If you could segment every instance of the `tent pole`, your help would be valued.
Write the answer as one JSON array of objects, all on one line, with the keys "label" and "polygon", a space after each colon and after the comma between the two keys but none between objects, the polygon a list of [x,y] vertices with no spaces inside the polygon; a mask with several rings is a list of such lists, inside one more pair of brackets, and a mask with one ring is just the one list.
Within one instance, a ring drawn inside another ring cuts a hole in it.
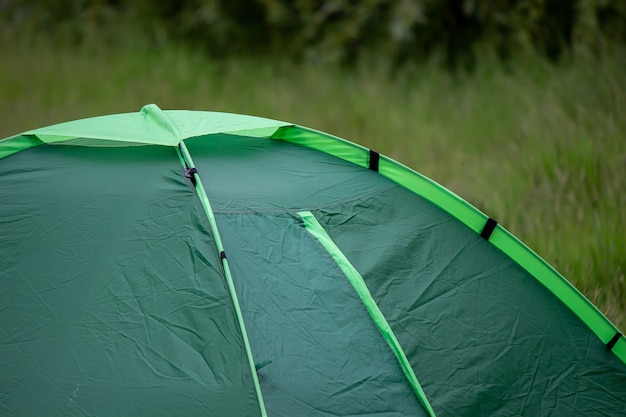
[{"label": "tent pole", "polygon": [[226,281],[240,328],[250,369],[253,379],[262,417],[267,417],[267,414],[250,345],[239,302],[230,270],[216,222],[215,217],[201,179],[196,170],[192,159],[188,149],[182,140],[178,146],[177,151],[184,167],[190,170],[195,186],[196,191],[207,216],[222,264]]}]

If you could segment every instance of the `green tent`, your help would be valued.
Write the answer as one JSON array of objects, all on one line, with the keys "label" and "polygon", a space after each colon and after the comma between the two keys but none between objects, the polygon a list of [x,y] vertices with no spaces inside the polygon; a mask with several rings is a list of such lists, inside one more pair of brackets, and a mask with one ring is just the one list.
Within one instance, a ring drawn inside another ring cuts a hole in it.
[{"label": "green tent", "polygon": [[242,115],[192,111],[165,111],[152,104],[138,112],[85,119],[33,130],[0,141],[0,415],[40,416],[492,416],[626,416],[626,337],[563,277],[497,223],[448,190],[387,157],[331,135],[283,122]]}]

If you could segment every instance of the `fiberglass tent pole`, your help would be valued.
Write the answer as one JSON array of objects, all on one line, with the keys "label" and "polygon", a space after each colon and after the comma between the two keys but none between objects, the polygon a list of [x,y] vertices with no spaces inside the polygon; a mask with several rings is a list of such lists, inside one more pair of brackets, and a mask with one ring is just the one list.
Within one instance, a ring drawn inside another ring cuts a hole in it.
[{"label": "fiberglass tent pole", "polygon": [[222,264],[227,285],[230,293],[237,319],[239,323],[245,349],[257,396],[262,417],[267,417],[265,406],[248,337],[239,302],[226,256],[224,250],[213,211],[199,175],[198,174],[188,149],[182,140],[178,146],[177,151],[182,157],[181,161],[185,167],[185,175],[192,179],[197,193],[209,222]]}]

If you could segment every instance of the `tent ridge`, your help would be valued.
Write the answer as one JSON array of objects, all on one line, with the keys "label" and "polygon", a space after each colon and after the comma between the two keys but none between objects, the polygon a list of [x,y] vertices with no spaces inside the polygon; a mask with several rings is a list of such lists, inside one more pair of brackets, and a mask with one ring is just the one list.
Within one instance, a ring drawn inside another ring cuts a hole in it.
[{"label": "tent ridge", "polygon": [[432,179],[375,150],[331,135],[280,121],[236,114],[190,110],[164,110],[149,104],[139,111],[64,122],[0,140],[0,282],[5,290],[0,300],[0,326],[12,343],[1,346],[0,404],[17,415],[98,410],[100,414],[157,416],[210,414],[238,417],[357,415],[449,416],[454,415],[624,415],[626,392],[626,336],[565,277],[494,219]]},{"label": "tent ridge", "polygon": [[284,213],[293,214],[303,211],[312,211],[336,207],[347,203],[359,201],[367,197],[383,193],[398,187],[398,185],[394,184],[392,186],[373,191],[369,191],[358,195],[331,202],[327,204],[322,204],[313,206],[275,209],[257,208],[253,207],[244,209],[215,209],[213,210],[215,214],[280,214]]},{"label": "tent ridge", "polygon": [[168,131],[171,135],[175,137],[177,143],[181,141],[183,137],[180,131],[177,126],[168,115],[155,104],[151,103],[142,107],[140,111],[142,114],[155,124],[163,128]]}]

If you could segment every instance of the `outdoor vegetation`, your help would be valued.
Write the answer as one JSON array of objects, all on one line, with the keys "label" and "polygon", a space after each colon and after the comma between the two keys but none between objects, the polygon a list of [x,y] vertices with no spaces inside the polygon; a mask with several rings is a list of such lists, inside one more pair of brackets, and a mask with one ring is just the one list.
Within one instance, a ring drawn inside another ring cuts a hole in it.
[{"label": "outdoor vegetation", "polygon": [[505,226],[561,272],[622,329],[626,330],[626,47],[626,2],[619,0],[522,0],[484,1],[439,0],[289,1],[285,0],[91,1],[0,0],[0,137],[67,120],[137,110],[152,101],[165,109],[195,109],[243,113],[284,120],[326,131],[385,153],[448,187]]}]

